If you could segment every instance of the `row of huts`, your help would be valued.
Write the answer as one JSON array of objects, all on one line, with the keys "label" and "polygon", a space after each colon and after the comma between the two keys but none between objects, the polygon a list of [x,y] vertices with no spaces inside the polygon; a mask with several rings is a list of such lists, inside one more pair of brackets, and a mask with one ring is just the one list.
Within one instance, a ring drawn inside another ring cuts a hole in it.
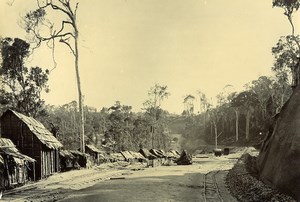
[{"label": "row of huts", "polygon": [[45,128],[43,124],[31,117],[26,116],[13,110],[8,110],[1,116],[0,151],[0,187],[10,187],[26,183],[29,180],[33,181],[45,178],[56,172],[65,171],[76,168],[85,167],[90,167],[94,165],[98,165],[105,162],[123,161],[134,162],[132,161],[147,162],[152,162],[153,167],[155,161],[159,161],[161,165],[168,160],[179,158],[179,153],[175,151],[165,152],[161,150],[150,149],[152,150],[142,149],[138,152],[128,151],[124,151],[117,153],[112,153],[108,154],[98,149],[92,145],[85,145],[86,154],[75,150],[64,150],[62,145],[54,136],[50,131]]},{"label": "row of huts", "polygon": [[[43,124],[31,117],[26,116],[13,110],[7,110],[1,117],[0,121],[1,125],[0,142],[0,169],[0,176],[2,174],[6,180],[14,175],[11,174],[5,174],[5,172],[15,170],[7,166],[14,164],[14,165],[22,163],[18,159],[22,159],[23,163],[27,168],[26,179],[34,181],[45,178],[54,173],[66,170],[69,168],[90,166],[93,164],[100,164],[101,154],[102,152],[92,145],[86,145],[86,149],[87,153],[82,153],[78,151],[72,151],[62,150],[63,145],[59,142],[49,130],[47,130]],[[5,182],[6,186],[9,183]]]}]

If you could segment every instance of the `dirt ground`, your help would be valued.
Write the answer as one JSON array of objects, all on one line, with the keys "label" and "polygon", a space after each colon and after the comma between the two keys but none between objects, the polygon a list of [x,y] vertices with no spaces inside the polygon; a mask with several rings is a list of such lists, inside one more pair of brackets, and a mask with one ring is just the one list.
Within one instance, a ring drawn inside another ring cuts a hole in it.
[{"label": "dirt ground", "polygon": [[204,201],[204,175],[212,171],[219,171],[215,176],[220,195],[224,201],[232,202],[236,200],[230,194],[225,184],[225,177],[229,169],[231,169],[241,155],[251,150],[243,148],[235,151],[235,153],[227,156],[215,157],[211,154],[197,155],[193,160],[193,164],[186,166],[164,166],[145,168],[145,164],[134,164],[122,163],[106,164],[90,169],[75,170],[54,175],[45,180],[24,186],[14,190],[6,192],[3,197],[3,201]]},{"label": "dirt ground", "polygon": [[[203,193],[203,173],[196,172],[202,169],[198,166],[195,165],[191,166],[175,166],[151,168],[140,172],[136,172],[130,175],[126,175],[125,179],[111,180],[105,181],[94,186],[77,192],[69,193],[68,197],[62,201],[66,202],[83,201],[159,201],[204,201]],[[229,193],[224,183],[224,177],[227,173],[227,170],[218,174],[217,179],[223,201],[234,202],[235,200]]]}]

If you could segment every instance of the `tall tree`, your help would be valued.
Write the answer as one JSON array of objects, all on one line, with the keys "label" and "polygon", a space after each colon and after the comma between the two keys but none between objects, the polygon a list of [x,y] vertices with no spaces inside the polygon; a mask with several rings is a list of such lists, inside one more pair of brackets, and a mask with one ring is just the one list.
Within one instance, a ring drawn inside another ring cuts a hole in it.
[{"label": "tall tree", "polygon": [[[161,102],[171,94],[168,91],[168,86],[164,85],[155,84],[155,86],[150,88],[150,90],[148,93],[149,97],[143,104],[147,114],[151,117],[152,121],[151,129],[152,139],[152,148],[154,148],[155,144],[154,146],[155,139],[159,140],[160,138],[161,137],[156,137],[157,135],[158,130],[160,124],[158,123],[161,119],[164,112],[161,108]],[[157,147],[158,145],[159,147],[159,141],[158,143]]]},{"label": "tall tree", "polygon": [[25,62],[26,58],[29,56],[30,50],[29,52],[30,45],[25,41],[21,39],[17,38],[14,39],[10,38],[4,38],[1,42],[1,56],[2,60],[0,72],[0,75],[2,83],[2,89],[0,89],[0,96],[1,104],[14,109],[29,116],[35,117],[39,115],[43,112],[44,101],[41,97],[41,93],[44,89],[48,93],[48,88],[47,84],[49,71],[47,70],[43,71],[40,67],[32,67],[30,68],[26,67]]},{"label": "tall tree", "polygon": [[233,107],[238,107],[244,111],[246,118],[246,126],[245,130],[246,136],[246,140],[250,139],[249,138],[250,120],[251,117],[253,112],[254,112],[255,105],[257,105],[257,96],[255,93],[248,91],[244,91],[240,93],[232,100],[232,103],[231,103]]},{"label": "tall tree", "polygon": [[272,69],[276,74],[276,77],[280,78],[282,80],[291,82],[290,83],[290,85],[294,87],[298,85],[299,81],[299,73],[300,51],[300,45],[299,47],[300,40],[299,36],[294,36],[290,35],[288,36],[284,36],[280,38],[276,45],[272,49],[272,54],[274,55],[275,59]]},{"label": "tall tree", "polygon": [[[71,0],[47,0],[43,1],[37,0],[37,9],[26,14],[24,18],[24,26],[27,32],[33,34],[33,38],[38,47],[42,42],[46,42],[48,45],[51,44],[54,52],[55,42],[57,41],[64,44],[71,50],[75,60],[75,67],[77,86],[78,94],[78,98],[80,117],[80,137],[81,141],[80,146],[82,153],[85,149],[84,137],[85,139],[84,130],[84,120],[83,99],[79,69],[79,58],[78,41],[79,33],[77,23],[77,17],[78,3],[71,4]],[[59,11],[61,15],[57,16],[64,16],[62,20],[61,19],[60,24],[57,28],[55,19],[52,20],[46,19],[46,13],[52,11]],[[43,31],[45,27],[48,29],[48,32]],[[51,34],[42,35],[46,33],[50,33]]]},{"label": "tall tree", "polygon": [[223,117],[221,106],[217,107],[213,109],[210,109],[208,114],[209,114],[210,121],[213,128],[214,134],[215,146],[216,150],[218,146],[218,140],[219,136],[223,133],[223,131],[219,132],[218,127],[218,122],[223,118],[222,115]]},{"label": "tall tree", "polygon": [[295,36],[295,27],[293,21],[293,14],[299,9],[300,5],[300,0],[273,0],[273,7],[279,7],[284,9],[284,15],[287,16],[289,22],[291,26],[291,35],[286,36],[281,38],[277,44],[272,50],[276,60],[274,65],[273,70],[278,71],[286,67],[290,68],[292,76],[292,88],[298,85],[300,81],[300,47],[299,36]]},{"label": "tall tree", "polygon": [[296,34],[294,33],[295,29],[293,21],[293,16],[294,12],[295,12],[299,9],[300,5],[300,1],[298,0],[273,0],[273,7],[280,7],[284,9],[284,15],[286,15],[288,19],[290,24],[291,24],[292,31],[292,35]]},{"label": "tall tree", "polygon": [[247,90],[248,90],[254,93],[257,97],[257,99],[261,113],[262,122],[263,120],[264,122],[267,118],[268,120],[267,113],[267,104],[270,97],[272,97],[273,93],[273,89],[272,91],[274,81],[269,78],[265,76],[260,76],[257,80],[253,80],[250,84],[247,84]]},{"label": "tall tree", "polygon": [[133,124],[133,114],[131,111],[132,107],[130,106],[123,105],[118,101],[116,101],[115,105],[111,106],[108,110],[109,115],[108,116],[109,124],[106,132],[105,135],[106,140],[111,143],[111,149],[114,151],[119,151],[131,149],[133,148],[133,140],[132,136]]}]

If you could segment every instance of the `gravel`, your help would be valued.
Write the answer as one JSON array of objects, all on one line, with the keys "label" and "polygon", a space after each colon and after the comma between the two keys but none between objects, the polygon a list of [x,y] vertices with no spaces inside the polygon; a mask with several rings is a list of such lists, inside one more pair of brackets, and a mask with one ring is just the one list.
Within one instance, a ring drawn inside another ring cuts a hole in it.
[{"label": "gravel", "polygon": [[296,201],[292,197],[285,195],[263,183],[262,181],[258,180],[257,158],[248,154],[244,154],[239,160],[233,168],[231,169],[226,177],[226,183],[232,195],[237,198],[238,201],[245,202],[291,202]]}]

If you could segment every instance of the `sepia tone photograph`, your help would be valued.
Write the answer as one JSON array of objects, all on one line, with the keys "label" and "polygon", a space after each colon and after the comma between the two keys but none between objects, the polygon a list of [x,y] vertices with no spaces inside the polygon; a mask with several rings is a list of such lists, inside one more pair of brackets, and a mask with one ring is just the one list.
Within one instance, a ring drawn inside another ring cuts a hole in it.
[{"label": "sepia tone photograph", "polygon": [[300,86],[300,0],[45,0],[0,0],[0,201],[25,202],[147,202],[300,202]]}]

